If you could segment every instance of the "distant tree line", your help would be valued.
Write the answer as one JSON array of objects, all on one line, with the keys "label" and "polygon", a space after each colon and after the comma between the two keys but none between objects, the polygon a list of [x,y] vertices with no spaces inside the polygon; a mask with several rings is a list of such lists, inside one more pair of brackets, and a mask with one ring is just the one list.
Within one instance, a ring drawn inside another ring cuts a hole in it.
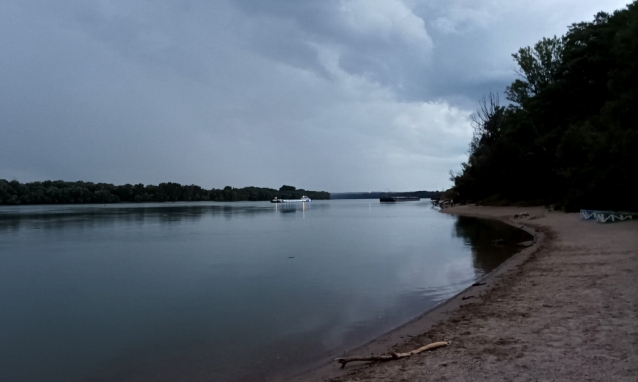
[{"label": "distant tree line", "polygon": [[228,186],[222,189],[212,189],[208,190],[195,185],[184,185],[170,182],[157,185],[129,184],[117,186],[105,183],[52,181],[21,183],[15,180],[11,181],[0,179],[0,205],[43,204],[113,203],[124,202],[163,202],[186,201],[267,201],[277,196],[281,198],[295,199],[305,195],[313,199],[329,199],[331,195],[327,192],[315,192],[284,185],[279,190],[255,187],[235,188]]},{"label": "distant tree line", "polygon": [[567,211],[581,208],[638,210],[638,199],[635,194],[638,161],[638,0],[612,14],[598,13],[593,21],[572,24],[565,36],[542,39],[533,46],[520,49],[513,57],[519,67],[519,78],[506,88],[505,95],[511,104],[501,105],[498,95],[492,94],[485,97],[473,117],[474,136],[470,145],[469,158],[459,173],[451,173],[457,200],[490,204],[523,202],[533,204],[556,204]]},{"label": "distant tree line", "polygon": [[409,192],[358,192],[336,193],[332,193],[330,197],[332,199],[378,199],[383,197],[394,196],[413,196],[421,198],[428,198],[437,199],[441,197],[441,192],[437,191],[413,191]]}]

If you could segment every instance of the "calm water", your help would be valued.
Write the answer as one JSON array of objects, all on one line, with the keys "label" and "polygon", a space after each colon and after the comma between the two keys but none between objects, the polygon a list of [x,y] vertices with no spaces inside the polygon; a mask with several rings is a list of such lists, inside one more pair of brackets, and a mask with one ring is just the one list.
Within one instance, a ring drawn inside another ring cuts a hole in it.
[{"label": "calm water", "polygon": [[301,368],[384,333],[462,290],[517,250],[514,245],[494,246],[490,242],[498,237],[514,243],[530,239],[525,233],[498,222],[448,216],[431,209],[429,201],[382,205],[376,200],[317,201],[303,207],[256,202],[244,203],[179,203],[163,204],[0,207],[0,381],[165,381],[212,380],[217,381],[262,380],[275,373]]}]

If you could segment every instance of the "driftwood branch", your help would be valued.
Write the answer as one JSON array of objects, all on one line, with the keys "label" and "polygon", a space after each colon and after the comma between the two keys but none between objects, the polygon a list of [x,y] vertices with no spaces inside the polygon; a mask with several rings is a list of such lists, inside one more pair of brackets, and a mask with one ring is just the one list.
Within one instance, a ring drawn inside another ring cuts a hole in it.
[{"label": "driftwood branch", "polygon": [[347,363],[355,361],[386,361],[398,359],[407,357],[418,354],[425,351],[432,350],[437,348],[446,346],[450,344],[450,342],[443,341],[441,342],[436,342],[405,353],[400,353],[392,352],[388,355],[373,356],[365,357],[358,357],[336,358],[335,360],[343,366],[340,367],[344,368]]}]

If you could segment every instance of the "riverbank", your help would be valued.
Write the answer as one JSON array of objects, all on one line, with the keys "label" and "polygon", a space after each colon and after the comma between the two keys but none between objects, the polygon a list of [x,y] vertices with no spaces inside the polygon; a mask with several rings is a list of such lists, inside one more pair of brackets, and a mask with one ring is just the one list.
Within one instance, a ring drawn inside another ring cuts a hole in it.
[{"label": "riverbank", "polygon": [[[547,211],[542,208],[489,207],[462,206],[446,209],[445,213],[494,218],[534,230],[538,239],[536,244],[513,257],[484,279],[485,285],[470,288],[422,317],[356,351],[360,355],[393,351],[409,351],[435,341],[452,341],[451,346],[401,360],[374,364],[350,364],[341,371],[336,364],[326,366],[297,380],[348,381],[414,381],[426,379],[430,381],[501,380],[594,380],[635,381],[638,374],[638,221],[608,224],[580,220],[579,215]],[[513,219],[514,215],[524,211],[530,215],[522,219]]]}]

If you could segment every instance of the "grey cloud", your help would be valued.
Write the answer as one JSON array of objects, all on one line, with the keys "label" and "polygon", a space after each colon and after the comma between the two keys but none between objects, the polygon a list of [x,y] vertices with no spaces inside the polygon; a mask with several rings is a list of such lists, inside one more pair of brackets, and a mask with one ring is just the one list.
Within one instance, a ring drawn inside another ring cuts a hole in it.
[{"label": "grey cloud", "polygon": [[[277,59],[292,62],[297,65],[315,70],[322,75],[326,73],[317,55],[310,53],[314,44],[329,46],[339,51],[341,68],[351,74],[363,76],[395,89],[398,95],[414,99],[423,94],[424,82],[417,80],[420,74],[428,63],[432,43],[420,19],[411,13],[409,9],[400,1],[374,2],[350,2],[358,5],[350,9],[341,1],[309,2],[292,2],[265,1],[256,6],[251,1],[237,0],[233,2],[238,8],[264,25],[271,27],[254,30],[251,40],[255,48],[267,55],[276,55]],[[307,54],[298,55],[292,50],[281,52],[277,47],[282,46],[290,47],[299,46],[299,42],[305,42],[301,50]],[[355,13],[366,9],[371,13],[367,16]],[[378,4],[384,4],[394,11],[389,12]],[[266,50],[258,48],[265,46],[276,48]],[[278,24],[286,27],[272,27]]]},{"label": "grey cloud", "polygon": [[565,0],[559,1],[543,0],[532,3],[494,0],[475,1],[471,0],[453,0],[445,2],[425,2],[415,1],[413,9],[415,13],[422,17],[434,42],[433,61],[427,72],[427,97],[443,99],[465,108],[474,108],[479,98],[490,90],[500,92],[514,79],[516,66],[511,57],[519,48],[533,44],[544,37],[564,34],[571,23],[591,19],[599,10],[610,11],[621,8],[626,4],[624,0],[607,1],[604,5],[595,0]]},{"label": "grey cloud", "polygon": [[[212,187],[255,185],[277,187],[284,183],[306,188],[333,191],[399,189],[439,189],[449,186],[447,171],[464,161],[472,132],[467,119],[479,96],[490,89],[501,90],[513,77],[511,52],[548,34],[559,33],[569,21],[565,13],[549,20],[541,7],[515,17],[520,9],[508,2],[487,1],[450,3],[341,1],[176,1],[106,0],[98,2],[75,0],[52,2],[8,0],[0,3],[0,168],[0,178],[16,177],[22,181],[56,179],[142,183],[174,181]],[[586,0],[581,7],[588,15],[598,10],[593,1]],[[479,7],[470,17],[450,7]]]}]

